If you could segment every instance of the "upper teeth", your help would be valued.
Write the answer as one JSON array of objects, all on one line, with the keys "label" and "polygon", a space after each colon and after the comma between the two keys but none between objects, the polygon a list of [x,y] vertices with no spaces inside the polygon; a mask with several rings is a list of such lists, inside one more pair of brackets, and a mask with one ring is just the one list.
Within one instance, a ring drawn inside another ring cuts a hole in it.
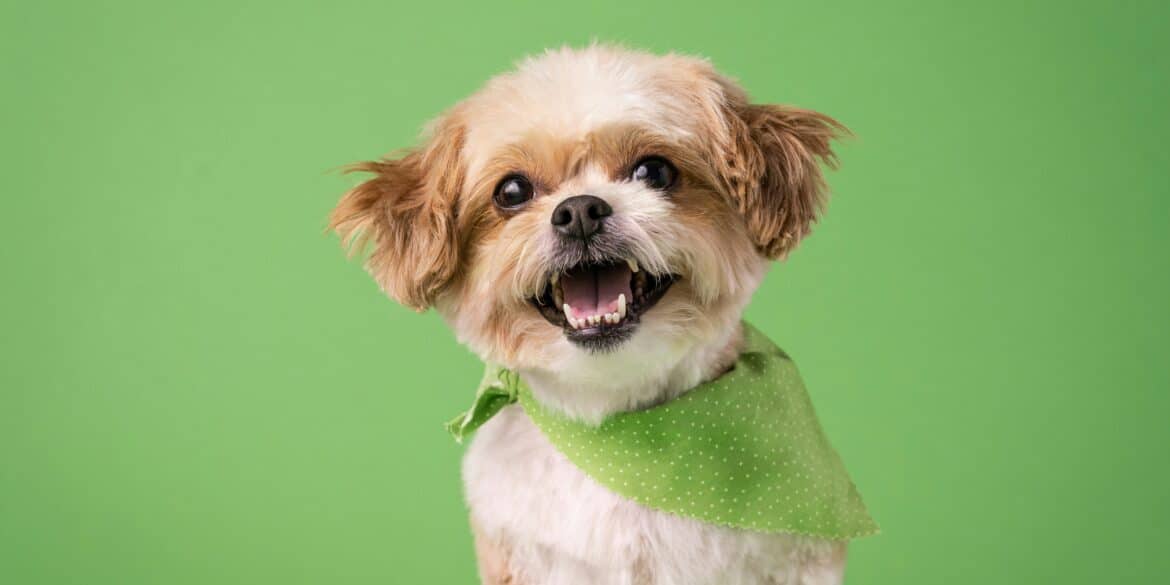
[{"label": "upper teeth", "polygon": [[628,264],[631,272],[636,273],[639,271],[639,267],[637,261],[633,259],[627,259]]}]

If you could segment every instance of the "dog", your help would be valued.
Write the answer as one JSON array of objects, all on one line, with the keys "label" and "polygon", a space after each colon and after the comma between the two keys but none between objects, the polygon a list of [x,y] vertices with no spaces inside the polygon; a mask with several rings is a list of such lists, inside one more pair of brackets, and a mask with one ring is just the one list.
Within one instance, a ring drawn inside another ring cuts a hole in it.
[{"label": "dog", "polygon": [[[742,88],[703,59],[675,54],[659,55],[599,44],[582,48],[562,48],[525,60],[431,122],[421,145],[398,156],[352,166],[373,176],[344,195],[329,222],[352,251],[366,251],[366,267],[387,295],[416,311],[434,307],[462,341],[485,361],[515,372],[543,408],[583,425],[601,425],[610,417],[669,403],[729,370],[744,344],[743,311],[772,261],[784,258],[809,233],[828,196],[822,168],[837,164],[831,143],[849,132],[828,115],[800,108],[752,103]],[[463,474],[481,580],[492,585],[605,584],[834,584],[843,580],[847,540],[743,529],[679,515],[637,503],[594,480],[564,456],[518,404],[510,404],[479,429],[465,455]]]}]

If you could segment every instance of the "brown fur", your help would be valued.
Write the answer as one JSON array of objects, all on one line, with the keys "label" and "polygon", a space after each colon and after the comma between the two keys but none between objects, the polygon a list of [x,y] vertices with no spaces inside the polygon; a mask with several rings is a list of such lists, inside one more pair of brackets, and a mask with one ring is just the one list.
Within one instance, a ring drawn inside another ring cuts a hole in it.
[{"label": "brown fur", "polygon": [[[722,91],[720,116],[702,116],[695,121],[707,127],[702,142],[683,144],[658,135],[651,129],[619,124],[570,141],[536,131],[498,153],[477,177],[466,178],[460,154],[465,131],[456,112],[440,118],[428,144],[397,159],[359,163],[350,169],[376,175],[345,195],[331,216],[330,228],[337,230],[349,248],[355,252],[373,243],[366,266],[388,295],[416,310],[426,309],[455,280],[471,246],[490,240],[516,214],[497,211],[490,201],[496,183],[507,173],[522,172],[529,176],[540,195],[554,192],[589,161],[601,164],[616,180],[625,175],[636,160],[652,154],[666,156],[682,169],[686,192],[703,191],[693,206],[682,206],[679,211],[694,218],[725,213],[704,195],[711,190],[723,193],[740,216],[758,252],[771,259],[785,256],[809,232],[823,206],[827,189],[819,164],[837,165],[830,142],[848,131],[837,120],[813,111],[783,106],[750,104],[739,88],[706,66],[698,67],[668,89],[695,92],[697,101],[712,91]],[[490,320],[498,324],[502,333],[516,326],[515,316],[494,306]],[[506,333],[498,341],[513,350],[518,341]],[[547,212],[541,205],[532,205],[520,213]],[[511,271],[502,269],[495,277],[505,277]]]},{"label": "brown fur", "polygon": [[463,138],[463,129],[448,118],[438,126],[428,145],[396,160],[371,161],[353,165],[349,170],[372,173],[376,176],[347,192],[331,215],[329,228],[337,231],[350,251],[360,251],[370,239],[374,244],[365,266],[388,294],[403,304],[420,311],[430,306],[436,296],[454,276],[458,266],[460,244],[456,225],[456,204],[462,189],[463,175],[459,152]]},{"label": "brown fur", "polygon": [[770,258],[784,257],[808,233],[824,206],[828,190],[819,164],[835,168],[837,161],[830,142],[849,132],[844,126],[829,116],[814,111],[785,106],[732,103],[728,109],[728,117],[735,145],[729,158],[725,159],[725,172],[729,182],[729,193],[733,195],[760,252]]},{"label": "brown fur", "polygon": [[[750,284],[740,275],[753,272],[750,267],[759,259],[734,204],[720,194],[721,186],[703,144],[679,142],[650,129],[628,124],[615,124],[596,129],[588,135],[568,140],[533,132],[519,142],[505,147],[474,177],[470,178],[459,207],[461,215],[477,213],[484,217],[466,236],[465,259],[467,267],[452,284],[441,311],[469,324],[461,331],[473,331],[480,344],[493,352],[495,360],[516,364],[539,364],[549,359],[540,352],[561,337],[561,332],[550,327],[526,302],[535,292],[533,282],[544,283],[543,265],[531,263],[552,211],[562,197],[576,192],[575,177],[587,165],[596,165],[610,180],[623,181],[636,161],[651,154],[667,157],[681,170],[680,182],[665,197],[672,202],[678,231],[710,245],[675,268],[686,277],[657,308],[700,330],[712,314],[721,314],[724,304],[721,292],[730,300]],[[536,188],[536,199],[519,211],[501,212],[491,204],[492,191],[500,179],[512,173],[524,173]],[[733,267],[727,279],[713,280],[723,267]]]}]

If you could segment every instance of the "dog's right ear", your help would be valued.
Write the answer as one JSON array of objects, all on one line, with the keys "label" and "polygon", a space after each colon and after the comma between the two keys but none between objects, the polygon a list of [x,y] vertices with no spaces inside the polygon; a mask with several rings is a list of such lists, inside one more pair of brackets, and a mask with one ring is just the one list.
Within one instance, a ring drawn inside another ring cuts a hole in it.
[{"label": "dog's right ear", "polygon": [[409,152],[401,158],[358,163],[348,168],[352,172],[369,172],[374,176],[346,193],[331,214],[329,228],[337,232],[350,253],[361,253],[370,247],[365,267],[386,293],[405,306],[421,311],[429,307],[454,277],[459,263],[459,242],[456,226],[456,207],[464,176],[460,155],[463,142],[463,129],[447,119],[438,121],[426,146]]}]

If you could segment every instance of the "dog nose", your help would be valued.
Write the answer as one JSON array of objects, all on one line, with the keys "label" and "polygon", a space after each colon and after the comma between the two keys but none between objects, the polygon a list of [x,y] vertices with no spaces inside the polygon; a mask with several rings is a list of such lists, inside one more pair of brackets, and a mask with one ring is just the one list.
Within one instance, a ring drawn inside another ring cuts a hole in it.
[{"label": "dog nose", "polygon": [[557,232],[567,237],[584,240],[600,230],[604,218],[610,216],[613,211],[609,204],[599,197],[588,195],[577,195],[563,200],[554,210],[551,217],[551,222]]}]

